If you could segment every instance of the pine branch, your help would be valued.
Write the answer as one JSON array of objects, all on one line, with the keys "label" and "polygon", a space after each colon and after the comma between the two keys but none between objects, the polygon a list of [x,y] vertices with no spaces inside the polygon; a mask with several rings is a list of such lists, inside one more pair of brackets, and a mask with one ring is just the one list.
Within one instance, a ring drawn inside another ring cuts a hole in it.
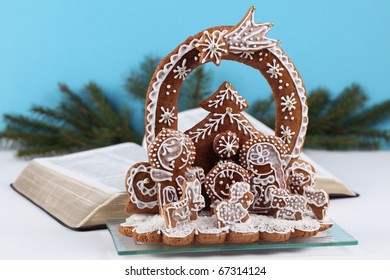
[{"label": "pine branch", "polygon": [[101,89],[94,83],[90,82],[85,89],[88,100],[91,105],[91,109],[95,111],[95,115],[99,120],[99,126],[110,126],[116,124],[118,121],[116,109],[102,93]]},{"label": "pine branch", "polygon": [[65,85],[61,85],[60,89],[64,96],[63,100],[54,108],[49,108],[41,106],[32,106],[33,116],[5,115],[6,128],[0,134],[0,139],[12,139],[18,142],[20,156],[31,156],[71,152],[115,144],[130,141],[140,143],[140,138],[131,125],[131,113],[126,109],[118,109],[95,83],[89,83],[79,95],[73,92]]},{"label": "pine branch", "polygon": [[128,93],[139,100],[144,101],[145,99],[149,84],[154,73],[160,61],[160,58],[153,56],[148,56],[141,62],[139,70],[133,70],[130,74],[125,83],[125,87]]},{"label": "pine branch", "polygon": [[[390,118],[390,99],[370,107],[366,106],[368,98],[360,86],[353,84],[341,92],[338,96],[331,98],[332,94],[328,90],[321,88],[314,90],[308,94],[309,118],[309,126],[305,143],[305,148],[336,149],[341,149],[345,150],[356,149],[376,149],[380,148],[382,144],[386,144],[390,142],[390,130],[378,130],[377,126]],[[257,100],[250,109],[252,115],[267,125],[273,128],[274,118],[271,122],[267,116],[275,100],[271,99],[267,101],[261,100]]]},{"label": "pine branch", "polygon": [[379,104],[376,104],[368,108],[366,108],[362,110],[352,118],[350,119],[349,124],[352,125],[357,125],[361,126],[365,125],[370,126],[376,125],[389,119],[390,117],[390,100],[387,100]]},{"label": "pine branch", "polygon": [[327,110],[323,114],[317,118],[314,122],[315,126],[309,126],[309,130],[311,127],[315,127],[318,129],[330,131],[334,130],[338,130],[340,128],[344,128],[347,124],[349,116],[350,117],[355,113],[353,112],[360,110],[365,104],[367,97],[358,85],[353,84],[352,86],[348,87],[338,96],[335,99],[331,100]]}]

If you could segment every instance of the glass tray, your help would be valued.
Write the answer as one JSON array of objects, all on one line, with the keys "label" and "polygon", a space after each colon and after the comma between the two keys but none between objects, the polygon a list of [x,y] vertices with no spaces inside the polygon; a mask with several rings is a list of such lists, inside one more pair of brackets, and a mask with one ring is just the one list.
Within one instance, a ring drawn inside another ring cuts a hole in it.
[{"label": "glass tray", "polygon": [[184,253],[203,252],[228,251],[250,250],[273,249],[300,248],[327,246],[338,246],[357,245],[358,241],[336,224],[334,223],[332,227],[326,231],[319,233],[315,236],[308,238],[293,239],[283,242],[271,243],[260,240],[254,243],[248,244],[231,244],[227,243],[216,245],[210,245],[192,244],[188,246],[178,247],[162,244],[138,244],[130,237],[124,236],[118,232],[118,228],[121,223],[125,221],[124,219],[109,219],[106,224],[111,235],[117,251],[119,255],[152,254]]}]

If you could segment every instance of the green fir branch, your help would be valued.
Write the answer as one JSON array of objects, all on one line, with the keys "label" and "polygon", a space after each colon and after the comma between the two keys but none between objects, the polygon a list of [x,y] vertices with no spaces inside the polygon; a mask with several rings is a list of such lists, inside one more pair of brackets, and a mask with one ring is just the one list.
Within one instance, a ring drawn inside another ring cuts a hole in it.
[{"label": "green fir branch", "polygon": [[160,58],[155,56],[147,56],[141,63],[139,69],[133,70],[129,76],[126,80],[125,87],[128,93],[139,100],[144,101],[146,96],[147,90],[151,79],[160,61]]},{"label": "green fir branch", "polygon": [[7,127],[0,134],[0,139],[5,139],[12,140],[17,142],[19,156],[29,156],[48,155],[71,152],[111,145],[124,142],[133,142],[140,143],[141,138],[135,131],[132,125],[132,120],[130,111],[125,108],[117,108],[95,83],[89,83],[79,95],[71,91],[65,84],[60,84],[60,91],[63,95],[63,98],[57,106],[53,108],[34,105],[31,109],[33,116],[12,115],[8,114],[3,116]]},{"label": "green fir branch", "polygon": [[[379,149],[382,145],[390,143],[390,130],[378,130],[377,126],[390,119],[390,100],[371,106],[367,105],[368,97],[362,88],[358,84],[353,84],[334,97],[327,89],[321,88],[315,89],[308,94],[309,117],[309,124],[305,144],[305,148],[328,149],[334,150],[369,149]],[[270,109],[274,103],[273,99],[268,100],[256,100],[249,112],[255,117],[273,129],[275,120],[270,118]],[[275,116],[274,111],[272,115]]]}]

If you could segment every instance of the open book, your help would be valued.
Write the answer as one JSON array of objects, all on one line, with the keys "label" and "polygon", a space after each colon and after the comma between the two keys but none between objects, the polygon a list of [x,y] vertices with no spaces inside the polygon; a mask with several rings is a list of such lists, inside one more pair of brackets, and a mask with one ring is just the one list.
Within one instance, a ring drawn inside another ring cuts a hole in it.
[{"label": "open book", "polygon": [[[12,185],[13,188],[67,227],[77,230],[87,230],[105,227],[106,218],[116,218],[129,216],[124,210],[128,197],[125,188],[125,178],[128,168],[134,163],[147,160],[146,149],[135,143],[125,143],[67,155],[32,159]],[[312,162],[317,171],[317,186],[326,190],[330,195],[345,196],[357,196],[352,191],[328,172],[303,154],[302,159]],[[179,129],[184,131],[203,118],[203,110],[193,109],[179,114],[180,124]],[[256,128],[265,133],[273,134],[273,131],[246,113],[246,116]]]}]

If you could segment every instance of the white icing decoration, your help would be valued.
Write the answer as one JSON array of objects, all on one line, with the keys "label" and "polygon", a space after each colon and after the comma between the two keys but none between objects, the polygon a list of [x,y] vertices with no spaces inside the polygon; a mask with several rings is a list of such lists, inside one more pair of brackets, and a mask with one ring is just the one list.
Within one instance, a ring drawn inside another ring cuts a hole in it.
[{"label": "white icing decoration", "polygon": [[[270,68],[265,72],[268,73],[269,73],[271,78],[275,78],[276,79],[282,76],[282,75],[281,71],[285,69],[281,67],[280,66],[276,61],[277,60],[273,59],[273,65],[272,65],[269,63],[267,63],[267,66]],[[281,89],[280,86],[279,89]]]},{"label": "white icing decoration", "polygon": [[241,159],[241,163],[245,165],[246,169],[250,171],[257,176],[261,176],[264,175],[258,172],[256,166],[263,166],[269,163],[271,168],[275,173],[275,179],[279,187],[285,188],[285,177],[283,168],[284,162],[282,159],[277,147],[273,144],[265,142],[259,142],[254,144],[249,147],[245,158]]},{"label": "white icing decoration", "polygon": [[295,133],[296,132],[292,132],[290,128],[288,126],[284,127],[284,125],[281,125],[281,138],[285,143],[290,144],[291,142],[292,137]]},{"label": "white icing decoration", "polygon": [[159,121],[159,123],[163,123],[168,125],[169,127],[176,119],[177,121],[177,118],[174,113],[175,107],[174,107],[171,109],[167,108],[165,109],[161,106],[160,108],[162,112],[161,117]]},{"label": "white icing decoration", "polygon": [[285,220],[283,219],[278,219],[266,216],[258,215],[251,215],[251,219],[253,224],[257,227],[260,232],[284,234],[291,232],[294,230],[294,224],[296,221]]},{"label": "white icing decoration", "polygon": [[199,216],[197,220],[192,221],[193,224],[195,229],[195,233],[198,234],[219,234],[225,232],[229,232],[229,228],[228,226],[222,227],[218,227],[217,220],[215,215],[211,216]]},{"label": "white icing decoration", "polygon": [[150,172],[151,179],[155,182],[172,181],[172,176],[174,175],[170,172],[164,170],[152,168]]},{"label": "white icing decoration", "polygon": [[291,195],[284,189],[275,189],[271,194],[271,207],[279,209],[278,214],[277,214],[279,218],[294,219],[297,212],[302,214],[306,211],[307,207],[307,201],[305,197],[298,195]]},{"label": "white icing decoration", "polygon": [[180,79],[185,80],[185,79],[191,71],[191,70],[189,67],[187,70],[186,61],[188,60],[184,59],[181,66],[177,66],[177,68],[173,70],[174,73],[178,73],[174,76],[175,79],[179,78]]},{"label": "white icing decoration", "polygon": [[328,197],[325,191],[324,190],[320,190],[312,187],[307,187],[305,188],[304,189],[304,195],[307,199],[309,204],[313,204],[318,207],[321,207],[327,204],[328,202]]},{"label": "white icing decoration", "polygon": [[235,134],[229,133],[231,134],[223,135],[221,136],[218,145],[217,150],[218,154],[222,155],[226,158],[230,158],[231,156],[235,155],[239,147],[239,144],[238,139]]},{"label": "white icing decoration", "polygon": [[163,190],[161,196],[161,206],[165,206],[167,204],[178,201],[177,192],[176,194],[176,189],[172,186],[166,186]]},{"label": "white icing decoration", "polygon": [[150,233],[155,232],[160,233],[162,228],[164,228],[164,220],[162,216],[160,215],[152,215],[135,227],[135,232],[138,233]]},{"label": "white icing decoration", "polygon": [[308,107],[306,103],[307,98],[305,94],[305,89],[302,81],[297,71],[292,62],[290,62],[289,58],[284,54],[282,50],[278,45],[274,47],[268,49],[272,54],[278,58],[280,62],[287,71],[292,79],[297,94],[299,99],[298,100],[302,108],[302,114],[300,122],[300,129],[293,147],[290,157],[285,160],[287,165],[291,159],[299,157],[303,146],[308,124]]},{"label": "white icing decoration", "polygon": [[[160,88],[162,84],[168,75],[172,70],[174,66],[182,57],[190,51],[194,49],[194,45],[199,39],[194,39],[187,45],[185,44],[181,45],[177,53],[171,56],[169,62],[163,66],[163,68],[155,75],[156,81],[153,83],[151,92],[147,96],[149,103],[146,108],[146,126],[145,128],[147,133],[146,142],[148,147],[152,143],[155,137],[155,122],[156,118],[157,104],[159,97]],[[173,92],[175,93],[175,89]]]},{"label": "white icing decoration", "polygon": [[214,131],[218,131],[218,126],[224,124],[225,117],[228,117],[228,121],[232,124],[236,123],[237,125],[238,131],[243,131],[245,135],[249,134],[250,138],[256,138],[258,133],[258,132],[254,130],[249,124],[248,120],[240,118],[241,114],[235,114],[227,110],[225,113],[213,113],[211,118],[209,118],[209,122],[205,124],[202,128],[197,128],[196,132],[192,131],[188,133],[192,136],[190,137],[194,142],[198,142],[200,139],[205,140],[206,135],[210,135]]},{"label": "white icing decoration", "polygon": [[316,220],[306,216],[301,220],[295,221],[293,224],[295,229],[303,231],[307,231],[311,232],[314,231],[319,230],[320,226],[320,223]]},{"label": "white icing decoration", "polygon": [[224,201],[218,205],[216,209],[217,211],[217,216],[219,220],[223,221],[224,224],[229,224],[238,222],[247,215],[247,210],[239,203],[231,203]]},{"label": "white icing decoration", "polygon": [[[174,170],[175,167],[180,169],[186,165],[191,155],[192,154],[188,152],[188,148],[185,144],[185,138],[173,137],[169,137],[162,142],[159,147],[157,153],[158,159],[163,168],[170,171]],[[179,166],[175,166],[176,162],[176,159],[180,157],[180,156],[185,153],[187,157],[182,159],[183,165]]]},{"label": "white icing decoration", "polygon": [[316,176],[315,172],[313,172],[313,171],[310,164],[305,162],[300,162],[294,161],[292,165],[285,171],[287,178],[295,173],[295,171],[300,169],[304,171],[309,174],[309,178],[308,178],[310,181],[309,185],[310,187],[314,187]]},{"label": "white icing decoration", "polygon": [[286,110],[290,111],[296,109],[295,104],[297,103],[294,97],[294,93],[291,93],[291,96],[282,96],[281,99],[282,100],[281,105],[283,106],[282,111],[283,112],[287,111]]},{"label": "white icing decoration", "polygon": [[241,54],[239,55],[241,58],[250,59],[248,60],[253,60],[253,58],[254,52],[246,51],[248,52],[232,52],[236,54]]},{"label": "white icing decoration", "polygon": [[[149,173],[152,168],[151,166],[140,165],[140,166],[131,169],[130,174],[130,175],[127,180],[126,184],[127,190],[130,195],[130,198],[132,202],[133,203],[140,209],[148,208],[151,209],[155,207],[158,203],[157,200],[147,202],[143,201],[142,201],[138,198],[133,186],[135,177],[138,173]],[[156,193],[157,189],[158,188],[154,185],[152,188],[156,189],[155,190],[151,190],[147,192],[143,189],[142,193],[147,196],[152,196]],[[142,180],[141,184],[144,189],[147,187],[143,184],[146,184]],[[137,181],[137,183],[137,188],[139,185]]]},{"label": "white icing decoration", "polygon": [[234,101],[236,105],[239,105],[240,110],[245,109],[244,107],[248,107],[247,106],[245,99],[240,95],[239,95],[237,91],[233,90],[233,89],[229,84],[225,84],[226,88],[225,90],[221,90],[217,96],[216,94],[216,99],[210,100],[208,104],[209,109],[210,108],[217,108],[221,106],[222,106],[225,100],[230,100]]},{"label": "white icing decoration", "polygon": [[[145,219],[140,217],[140,220],[135,222],[123,223],[123,226],[129,226],[134,225],[136,233],[142,233],[163,232],[166,236],[180,238],[184,238],[194,232],[197,234],[217,234],[230,231],[240,233],[266,232],[272,234],[284,234],[298,230],[309,232],[317,231],[320,227],[320,223],[309,216],[305,216],[300,220],[289,220],[260,215],[251,214],[249,219],[244,223],[236,223],[220,228],[218,228],[216,216],[199,216],[197,220],[183,223],[174,228],[166,228],[163,217],[160,215],[145,215]],[[133,216],[135,221],[138,214],[136,214],[129,217],[130,221]],[[325,219],[324,223],[330,223],[332,222]]]},{"label": "white icing decoration", "polygon": [[219,65],[220,61],[221,58],[223,54],[227,54],[227,49],[225,48],[226,44],[225,40],[223,39],[223,35],[226,34],[227,30],[220,31],[218,30],[214,30],[211,35],[208,31],[203,32],[204,41],[200,41],[194,45],[202,50],[200,51],[206,54],[205,55],[201,61],[202,64],[205,63],[208,58],[210,59],[214,59],[216,60],[216,64]]},{"label": "white icing decoration", "polygon": [[241,233],[254,233],[258,231],[258,227],[257,227],[252,223],[251,219],[249,219],[244,223],[237,223],[231,224],[229,225],[230,229],[232,232]]},{"label": "white icing decoration", "polygon": [[250,192],[250,184],[243,182],[238,182],[233,184],[230,188],[229,199],[228,201],[222,201],[216,208],[216,213],[218,221],[222,221],[224,225],[229,224],[240,223],[248,214],[248,207],[252,204],[253,200],[253,196]]},{"label": "white icing decoration", "polygon": [[144,222],[148,219],[154,215],[146,214],[133,214],[127,218],[125,222],[121,223],[121,226],[128,227],[134,227],[139,225]]},{"label": "white icing decoration", "polygon": [[[257,176],[252,178],[252,180],[255,185],[266,186],[274,183],[275,181],[275,176],[271,175],[268,176],[264,178],[257,177]],[[272,172],[272,171],[273,170],[269,171]]]},{"label": "white icing decoration", "polygon": [[270,23],[256,23],[254,20],[254,9],[251,8],[244,18],[241,22],[239,26],[229,31],[225,36],[228,42],[229,50],[234,51],[246,52],[251,51],[259,50],[277,45],[278,41],[264,37],[273,25]]},{"label": "white icing decoration", "polygon": [[185,223],[179,224],[175,227],[173,228],[165,228],[162,230],[163,234],[169,237],[180,238],[184,238],[188,236],[194,232],[194,228],[193,224],[188,222],[189,223]]}]

